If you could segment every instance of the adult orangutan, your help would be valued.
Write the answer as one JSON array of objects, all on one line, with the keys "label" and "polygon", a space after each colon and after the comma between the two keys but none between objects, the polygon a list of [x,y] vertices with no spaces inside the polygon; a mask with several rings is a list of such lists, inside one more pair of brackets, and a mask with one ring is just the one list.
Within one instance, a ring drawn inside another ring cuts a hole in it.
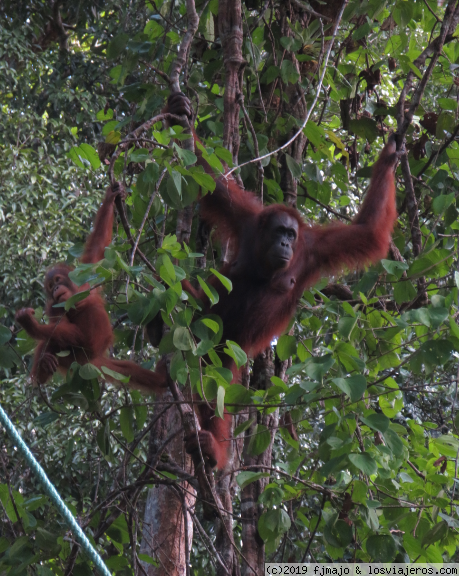
[{"label": "adult orangutan", "polygon": [[[113,335],[110,320],[105,308],[104,301],[98,289],[92,290],[87,297],[76,303],[75,308],[66,311],[61,307],[56,308],[55,304],[63,303],[76,294],[89,289],[89,285],[78,286],[71,281],[68,273],[73,269],[65,264],[58,264],[47,272],[44,284],[47,297],[46,312],[49,318],[49,324],[41,324],[34,317],[34,309],[25,307],[17,312],[16,319],[31,337],[39,341],[35,352],[32,376],[33,382],[45,384],[57,369],[65,374],[75,360],[80,364],[90,363],[99,368],[105,367],[122,375],[130,377],[129,386],[148,393],[161,392],[167,385],[167,375],[165,363],[159,364],[156,372],[145,369],[130,361],[110,359],[106,354],[113,341]],[[105,247],[111,243],[113,222],[114,204],[116,197],[125,193],[121,184],[117,183],[112,187],[108,187],[104,200],[97,214],[93,231],[87,239],[81,263],[95,263],[103,259]],[[62,351],[70,351],[67,356],[55,356]],[[112,382],[120,384],[115,379],[107,378]]]},{"label": "adult orangutan", "polygon": [[[395,137],[391,136],[374,166],[371,182],[361,209],[350,225],[337,222],[326,226],[310,226],[305,223],[297,210],[278,203],[264,207],[254,195],[242,189],[233,178],[224,176],[217,177],[215,191],[200,198],[201,217],[212,226],[216,226],[219,237],[223,240],[230,240],[233,254],[232,261],[224,265],[220,272],[232,281],[233,289],[229,294],[215,276],[208,280],[219,293],[219,301],[211,310],[223,320],[223,340],[236,341],[249,356],[254,356],[269,346],[275,336],[282,334],[294,314],[299,300],[304,290],[317,282],[321,275],[334,274],[346,268],[352,270],[377,261],[386,256],[396,216],[394,170],[397,160]],[[222,468],[227,463],[230,432],[230,417],[227,413],[224,419],[218,418],[204,405],[199,413],[201,428],[198,437],[202,452],[212,464]],[[167,112],[191,117],[189,100],[182,94],[169,96]],[[202,290],[196,290],[186,280],[183,284],[184,289],[203,302],[205,314],[210,310],[210,303]],[[222,355],[222,362],[237,376],[236,367],[228,356]],[[187,449],[190,453],[197,449],[197,440],[194,436],[187,439]],[[213,170],[200,155],[197,163],[213,176]]]}]

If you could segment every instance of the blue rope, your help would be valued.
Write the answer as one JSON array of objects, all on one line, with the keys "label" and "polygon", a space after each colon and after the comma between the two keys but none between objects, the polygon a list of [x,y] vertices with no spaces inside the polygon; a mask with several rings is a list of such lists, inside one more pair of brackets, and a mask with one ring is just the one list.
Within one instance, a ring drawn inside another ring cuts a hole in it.
[{"label": "blue rope", "polygon": [[111,576],[111,574],[100,556],[93,547],[76,521],[74,517],[63,501],[53,485],[49,480],[45,472],[24,442],[5,412],[0,405],[0,421],[14,441],[20,451],[35,474],[43,486],[44,490],[56,507],[60,513],[87,555],[94,563],[99,572],[105,576]]}]

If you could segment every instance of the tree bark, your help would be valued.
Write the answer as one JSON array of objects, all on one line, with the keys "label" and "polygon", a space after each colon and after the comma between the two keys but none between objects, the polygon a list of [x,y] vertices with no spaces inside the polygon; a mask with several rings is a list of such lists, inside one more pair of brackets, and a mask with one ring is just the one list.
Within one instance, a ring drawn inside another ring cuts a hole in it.
[{"label": "tree bark", "polygon": [[220,39],[222,44],[224,65],[226,73],[224,99],[224,118],[223,145],[231,151],[233,156],[233,163],[237,164],[240,143],[239,126],[239,110],[238,97],[242,90],[242,75],[246,62],[242,56],[243,29],[242,24],[242,10],[240,0],[220,0],[218,18]]},{"label": "tree bark", "polygon": [[[242,490],[241,497],[241,515],[243,551],[244,558],[248,562],[243,562],[241,576],[254,576],[253,568],[256,576],[263,576],[264,572],[265,552],[265,545],[258,532],[258,521],[263,511],[263,506],[258,503],[259,498],[269,482],[269,478],[263,478],[251,483]],[[272,467],[272,454],[274,439],[279,423],[279,408],[269,414],[263,414],[254,407],[249,407],[249,419],[254,419],[253,423],[247,431],[245,437],[245,446],[243,456],[243,466],[248,466],[251,471],[256,471],[256,466]],[[285,371],[290,361],[275,361],[273,348],[269,347],[255,358],[250,381],[251,388],[257,390],[267,390],[272,386],[271,377],[275,375],[285,380]],[[271,436],[271,442],[267,449],[261,454],[257,456],[250,455],[247,450],[250,439],[254,433],[257,424],[262,424],[270,430]]]},{"label": "tree bark", "polygon": [[[194,507],[196,494],[192,486],[185,482],[177,484],[177,488],[166,485],[159,485],[149,490],[144,515],[142,539],[140,549],[140,554],[147,554],[159,562],[158,568],[146,562],[140,562],[147,576],[186,576],[187,551],[191,550],[193,535],[193,525],[190,513],[186,513],[187,523],[185,527],[181,489],[187,510]],[[158,421],[151,433],[148,462],[156,461],[159,456],[158,451],[173,430],[179,430],[182,426],[181,418],[177,409],[173,405]],[[173,459],[185,470],[192,473],[192,465],[189,457],[185,452],[184,447],[183,434],[179,433],[167,447],[168,453],[173,455]],[[168,393],[163,396],[163,400],[172,399],[172,395]],[[189,540],[186,544],[186,534]]]},{"label": "tree bark", "polygon": [[[258,521],[262,511],[262,506],[258,504],[258,499],[268,482],[268,478],[263,478],[255,482],[252,482],[241,491],[241,514],[243,553],[248,562],[256,571],[256,576],[262,576],[264,572],[264,560],[265,552],[264,543],[258,532]],[[251,386],[256,389],[264,389],[271,384],[270,379],[274,374],[273,352],[270,347],[256,357],[254,361],[251,378]],[[257,456],[253,456],[247,453],[247,449],[250,439],[255,432],[260,412],[254,407],[249,408],[249,419],[255,420],[246,432],[243,466],[253,466],[263,464],[270,467],[272,458],[272,443],[265,452]],[[252,576],[253,572],[248,565],[244,564],[241,572],[243,576]],[[278,409],[264,420],[273,420],[278,419]],[[265,422],[269,429],[272,422]],[[249,469],[255,471],[256,467]]]}]

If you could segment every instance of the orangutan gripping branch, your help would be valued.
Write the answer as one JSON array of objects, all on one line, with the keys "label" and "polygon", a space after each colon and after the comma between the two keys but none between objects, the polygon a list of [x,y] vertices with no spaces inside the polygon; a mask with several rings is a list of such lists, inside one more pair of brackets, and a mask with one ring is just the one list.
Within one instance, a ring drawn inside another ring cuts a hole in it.
[{"label": "orangutan gripping branch", "polygon": [[[396,219],[394,171],[397,160],[395,138],[391,137],[374,166],[371,183],[360,211],[350,225],[336,223],[325,226],[307,226],[296,209],[279,204],[264,207],[253,194],[246,192],[230,176],[217,178],[215,191],[201,198],[201,216],[212,226],[216,226],[220,238],[231,241],[234,258],[219,271],[233,282],[233,290],[229,294],[216,277],[209,280],[219,294],[219,301],[211,310],[223,320],[223,340],[236,341],[248,355],[254,356],[269,346],[273,338],[282,334],[294,314],[299,300],[304,290],[317,282],[321,275],[334,274],[345,268],[352,270],[377,261],[386,256],[394,223]],[[203,453],[220,468],[227,463],[230,429],[230,416],[225,414],[225,419],[215,417],[205,406],[199,415],[202,429],[199,433],[199,441]],[[169,99],[167,109],[171,113],[191,117],[189,100],[182,94],[174,94]],[[183,288],[205,303],[205,314],[210,310],[210,303],[202,290],[195,290],[188,282],[184,282]],[[234,364],[229,357],[222,355],[222,361],[237,376]],[[187,440],[187,451],[197,450],[196,437]],[[208,173],[214,175],[211,168],[201,156],[197,161]]]},{"label": "orangutan gripping branch", "polygon": [[[70,280],[69,273],[72,268],[64,264],[58,264],[47,272],[45,279],[45,289],[47,297],[46,311],[50,321],[47,325],[39,323],[34,317],[34,309],[25,307],[16,313],[16,320],[31,337],[39,341],[35,354],[32,372],[32,378],[35,383],[45,384],[57,369],[65,374],[74,361],[80,364],[90,363],[99,368],[105,367],[130,378],[128,385],[147,393],[160,392],[167,386],[167,375],[165,363],[160,363],[156,372],[145,369],[130,361],[112,359],[107,356],[108,348],[113,344],[113,335],[109,317],[105,309],[104,300],[98,290],[92,290],[87,297],[76,303],[75,307],[68,311],[53,306],[66,301],[75,294],[90,289],[87,284],[79,287]],[[118,183],[107,189],[105,198],[97,214],[93,231],[88,238],[81,261],[85,263],[95,263],[103,259],[105,247],[111,243],[115,200],[118,195],[124,196],[124,188]],[[57,352],[70,351],[67,356],[56,356]],[[113,383],[118,382],[109,378]]]}]

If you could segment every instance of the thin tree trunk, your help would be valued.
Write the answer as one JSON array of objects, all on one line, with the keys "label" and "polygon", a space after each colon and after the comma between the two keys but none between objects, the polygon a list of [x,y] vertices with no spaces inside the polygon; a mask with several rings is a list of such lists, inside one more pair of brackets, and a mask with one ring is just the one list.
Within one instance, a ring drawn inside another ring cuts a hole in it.
[{"label": "thin tree trunk", "polygon": [[[269,478],[263,478],[251,483],[242,490],[241,499],[241,514],[243,554],[247,562],[242,564],[241,576],[254,576],[253,568],[256,570],[256,576],[263,576],[264,572],[265,552],[265,545],[258,532],[258,521],[263,511],[263,506],[258,503],[259,498],[269,481]],[[251,471],[256,471],[256,466],[270,467],[272,463],[272,452],[275,434],[278,428],[279,420],[279,408],[269,414],[262,415],[255,407],[250,407],[249,412],[249,419],[254,419],[253,423],[246,432],[243,460],[243,466],[248,466]],[[251,388],[257,390],[268,390],[272,385],[270,378],[274,375],[285,380],[285,371],[290,361],[274,361],[274,350],[270,347],[255,358],[250,381]],[[248,445],[257,424],[262,424],[267,427],[271,434],[271,442],[267,449],[261,454],[257,456],[250,455],[247,451]]]},{"label": "thin tree trunk", "polygon": [[242,9],[240,0],[220,0],[218,18],[220,39],[222,44],[224,65],[226,74],[224,100],[224,119],[223,144],[232,152],[233,162],[237,165],[240,142],[239,127],[239,110],[238,97],[242,90],[242,74],[246,63],[242,55],[243,30],[242,23]]},{"label": "thin tree trunk", "polygon": [[[159,485],[149,490],[145,509],[140,553],[148,555],[159,562],[158,568],[146,562],[141,562],[147,576],[186,576],[187,551],[191,550],[193,535],[193,523],[190,515],[187,511],[187,525],[185,526],[183,505],[182,498],[178,490],[183,490],[184,499],[187,510],[195,506],[195,490],[186,481],[175,488],[165,485]],[[159,457],[158,451],[173,430],[179,430],[182,426],[181,418],[177,409],[173,406],[160,417],[151,433],[148,462],[151,462]],[[184,450],[183,434],[179,433],[170,443],[166,449],[173,459],[177,463],[185,470],[191,473],[192,468],[190,459]],[[171,394],[167,393],[163,396],[163,400],[172,399]],[[187,534],[188,542],[184,541]]]},{"label": "thin tree trunk", "polygon": [[[257,571],[255,576],[264,576],[264,557],[265,553],[264,544],[258,532],[258,521],[262,511],[262,506],[258,504],[258,500],[269,479],[263,478],[258,481],[251,483],[242,490],[241,497],[241,516],[243,553],[249,564]],[[274,374],[273,350],[270,347],[256,357],[254,361],[250,383],[253,389],[265,389],[271,385],[270,379]],[[249,408],[249,419],[253,419],[253,423],[246,432],[245,445],[243,460],[243,466],[253,466],[262,464],[270,466],[272,457],[272,443],[265,452],[257,456],[253,456],[247,453],[247,449],[250,439],[255,431],[257,424],[261,422],[260,412],[254,407]],[[253,572],[248,565],[242,565],[242,576],[252,576]],[[278,409],[269,415],[268,419],[278,419]],[[271,422],[265,422],[269,429]],[[252,471],[256,471],[256,468],[248,468]]]}]

